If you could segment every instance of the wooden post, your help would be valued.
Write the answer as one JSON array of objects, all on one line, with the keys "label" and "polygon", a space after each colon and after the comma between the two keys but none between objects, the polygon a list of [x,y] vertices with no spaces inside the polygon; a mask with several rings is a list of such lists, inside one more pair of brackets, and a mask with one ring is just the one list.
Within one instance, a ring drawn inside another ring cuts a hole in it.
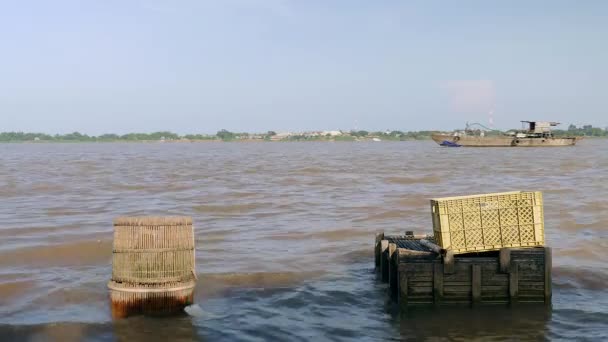
[{"label": "wooden post", "polygon": [[443,263],[444,265],[443,270],[445,274],[450,274],[454,273],[454,264],[455,260],[454,259],[454,255],[452,250],[448,249],[443,257]]},{"label": "wooden post", "polygon": [[472,302],[473,304],[478,303],[481,301],[481,266],[479,265],[472,265],[472,279],[471,283],[472,293]]},{"label": "wooden post", "polygon": [[444,265],[440,263],[433,263],[433,291],[434,303],[437,305],[441,303],[443,299],[443,283]]},{"label": "wooden post", "polygon": [[545,265],[544,270],[544,291],[545,303],[549,304],[551,303],[552,291],[552,251],[550,247],[545,247],[544,261]]},{"label": "wooden post", "polygon": [[500,272],[505,273],[509,273],[510,271],[511,257],[511,249],[509,248],[501,248],[499,254]]},{"label": "wooden post", "polygon": [[513,262],[510,268],[509,279],[509,291],[510,303],[512,304],[516,304],[518,300],[518,292],[519,292],[518,288],[519,278],[518,274],[519,272],[519,268],[517,264]]},{"label": "wooden post", "polygon": [[392,257],[393,253],[396,251],[397,247],[395,243],[389,243],[388,248],[389,254],[389,258]]},{"label": "wooden post", "polygon": [[397,264],[395,263],[397,247],[395,243],[389,243],[388,251],[389,275],[389,289],[391,296],[397,295],[398,287],[398,283],[397,274],[398,276]]},{"label": "wooden post", "polygon": [[380,248],[380,243],[384,238],[384,233],[383,232],[377,233],[376,232],[375,241],[375,266],[377,270],[380,266],[380,259],[381,255]]},{"label": "wooden post", "polygon": [[399,288],[398,293],[398,302],[402,312],[407,308],[408,296],[408,279],[406,271],[406,265],[403,263],[399,263],[398,267],[399,285],[398,283]]},{"label": "wooden post", "polygon": [[381,278],[382,282],[388,282],[388,244],[389,244],[388,240],[382,240],[381,243],[380,247],[381,271]]}]

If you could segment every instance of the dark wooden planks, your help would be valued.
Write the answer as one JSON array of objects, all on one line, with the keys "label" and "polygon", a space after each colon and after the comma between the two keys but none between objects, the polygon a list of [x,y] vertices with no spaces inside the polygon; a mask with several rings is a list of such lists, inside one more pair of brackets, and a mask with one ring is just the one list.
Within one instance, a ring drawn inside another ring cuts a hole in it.
[{"label": "dark wooden planks", "polygon": [[545,303],[550,303],[552,295],[552,277],[551,273],[552,267],[552,251],[550,247],[546,247],[544,253],[545,258],[544,259],[544,295]]},{"label": "dark wooden planks", "polygon": [[452,263],[446,265],[445,258],[431,252],[400,248],[396,240],[377,241],[376,246],[379,257],[378,261],[380,272],[384,274],[389,285],[391,295],[398,300],[401,306],[436,304],[434,305],[485,303],[550,302],[551,290],[550,278],[551,272],[550,248],[506,248],[500,251],[483,253],[474,253],[455,256]]},{"label": "dark wooden planks", "polygon": [[475,303],[479,303],[481,300],[481,266],[479,265],[474,264],[470,267],[472,267],[471,288],[472,286],[472,302]]},{"label": "dark wooden planks", "polygon": [[444,294],[444,285],[443,278],[444,274],[443,265],[444,264],[436,263],[433,266],[433,292],[434,300],[435,304],[439,304],[442,302]]}]

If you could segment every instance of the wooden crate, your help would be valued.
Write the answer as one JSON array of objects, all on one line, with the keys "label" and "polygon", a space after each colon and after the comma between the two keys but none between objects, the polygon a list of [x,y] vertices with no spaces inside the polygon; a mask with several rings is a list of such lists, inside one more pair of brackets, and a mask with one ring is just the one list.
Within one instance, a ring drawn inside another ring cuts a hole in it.
[{"label": "wooden crate", "polygon": [[402,308],[413,305],[427,305],[476,304],[480,303],[499,304],[526,302],[551,303],[551,249],[547,247],[523,248],[504,248],[498,251],[456,255],[447,254],[442,256],[421,245],[420,240],[402,236],[387,236],[381,234],[376,237],[377,264],[382,280],[389,283],[390,293],[399,303]]}]

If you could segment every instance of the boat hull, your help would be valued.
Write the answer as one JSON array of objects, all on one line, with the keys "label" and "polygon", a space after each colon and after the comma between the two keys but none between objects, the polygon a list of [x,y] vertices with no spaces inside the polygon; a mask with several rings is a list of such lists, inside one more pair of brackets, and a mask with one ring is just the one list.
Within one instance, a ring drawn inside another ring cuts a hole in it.
[{"label": "boat hull", "polygon": [[445,142],[452,142],[463,147],[547,147],[572,146],[576,144],[577,138],[573,137],[559,138],[520,138],[505,136],[488,137],[474,136],[455,136],[447,134],[432,134],[432,139],[440,145]]}]

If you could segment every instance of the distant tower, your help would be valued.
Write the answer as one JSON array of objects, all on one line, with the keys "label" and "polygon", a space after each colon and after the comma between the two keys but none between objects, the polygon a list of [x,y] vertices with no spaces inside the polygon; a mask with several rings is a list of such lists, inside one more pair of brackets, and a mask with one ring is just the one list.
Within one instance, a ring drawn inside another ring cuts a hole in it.
[{"label": "distant tower", "polygon": [[493,110],[490,110],[489,114],[488,123],[489,123],[489,127],[490,129],[494,129],[494,123],[493,114]]}]

